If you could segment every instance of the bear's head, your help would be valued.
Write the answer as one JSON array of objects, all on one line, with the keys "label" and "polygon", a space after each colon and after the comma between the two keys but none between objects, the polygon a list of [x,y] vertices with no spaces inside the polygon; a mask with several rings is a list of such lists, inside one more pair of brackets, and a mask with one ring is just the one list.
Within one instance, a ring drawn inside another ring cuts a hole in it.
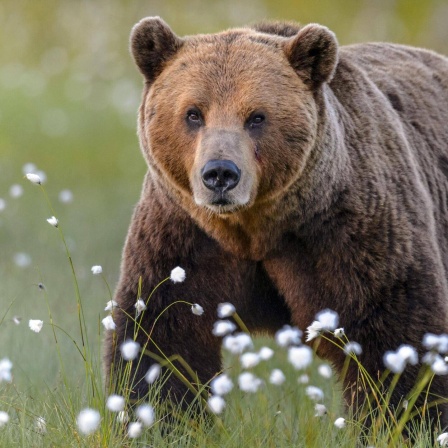
[{"label": "bear's head", "polygon": [[191,202],[189,206],[203,209],[209,214],[225,217],[250,208],[255,204],[278,199],[301,175],[317,138],[319,119],[318,98],[324,84],[332,78],[337,62],[337,42],[333,33],[320,25],[312,24],[301,28],[291,25],[263,24],[255,28],[234,29],[217,34],[178,38],[163,20],[156,17],[144,19],[135,26],[131,35],[131,50],[136,63],[145,78],[146,86],[140,111],[139,132],[143,151],[152,171],[170,188]]}]

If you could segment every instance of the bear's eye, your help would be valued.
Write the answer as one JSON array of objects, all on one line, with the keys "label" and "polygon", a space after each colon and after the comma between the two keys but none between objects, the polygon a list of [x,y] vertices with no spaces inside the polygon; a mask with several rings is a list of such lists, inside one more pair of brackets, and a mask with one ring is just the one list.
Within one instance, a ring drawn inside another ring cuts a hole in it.
[{"label": "bear's eye", "polygon": [[192,108],[187,111],[186,118],[187,122],[191,125],[198,126],[202,125],[203,119],[202,121],[202,116],[199,110],[195,108]]},{"label": "bear's eye", "polygon": [[246,123],[247,126],[251,129],[259,128],[264,123],[265,119],[265,115],[261,113],[253,113],[249,118]]}]

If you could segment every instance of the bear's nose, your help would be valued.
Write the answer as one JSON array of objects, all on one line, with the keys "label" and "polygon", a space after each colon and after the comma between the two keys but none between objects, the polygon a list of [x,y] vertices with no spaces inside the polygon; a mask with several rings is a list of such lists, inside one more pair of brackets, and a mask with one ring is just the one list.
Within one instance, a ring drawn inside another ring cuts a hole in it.
[{"label": "bear's nose", "polygon": [[228,190],[230,190],[236,187],[240,179],[241,172],[235,163],[229,160],[211,160],[205,164],[201,171],[202,181],[207,188],[214,191],[222,193]]}]

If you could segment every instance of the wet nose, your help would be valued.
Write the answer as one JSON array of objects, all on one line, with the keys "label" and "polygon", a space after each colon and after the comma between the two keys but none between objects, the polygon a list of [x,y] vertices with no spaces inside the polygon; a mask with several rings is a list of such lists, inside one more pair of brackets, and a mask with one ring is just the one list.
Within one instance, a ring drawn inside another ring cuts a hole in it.
[{"label": "wet nose", "polygon": [[211,160],[205,164],[201,171],[202,181],[207,188],[214,191],[223,193],[236,187],[241,177],[241,172],[235,163],[229,160]]}]

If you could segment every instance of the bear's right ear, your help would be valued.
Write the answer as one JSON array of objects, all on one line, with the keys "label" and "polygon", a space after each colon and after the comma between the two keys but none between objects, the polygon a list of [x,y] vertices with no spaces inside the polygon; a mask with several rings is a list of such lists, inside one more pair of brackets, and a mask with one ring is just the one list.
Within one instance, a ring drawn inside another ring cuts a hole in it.
[{"label": "bear's right ear", "polygon": [[291,65],[304,82],[313,90],[317,89],[325,82],[329,82],[334,74],[338,59],[338,43],[334,33],[327,28],[317,24],[309,24],[301,29],[296,35],[288,39],[285,43],[283,49]]},{"label": "bear's right ear", "polygon": [[136,64],[149,83],[152,83],[162,71],[165,63],[174,56],[175,53],[180,49],[184,42],[182,39],[175,35],[169,26],[159,17],[149,17],[142,20],[133,27],[130,39],[130,46],[132,54]]}]

